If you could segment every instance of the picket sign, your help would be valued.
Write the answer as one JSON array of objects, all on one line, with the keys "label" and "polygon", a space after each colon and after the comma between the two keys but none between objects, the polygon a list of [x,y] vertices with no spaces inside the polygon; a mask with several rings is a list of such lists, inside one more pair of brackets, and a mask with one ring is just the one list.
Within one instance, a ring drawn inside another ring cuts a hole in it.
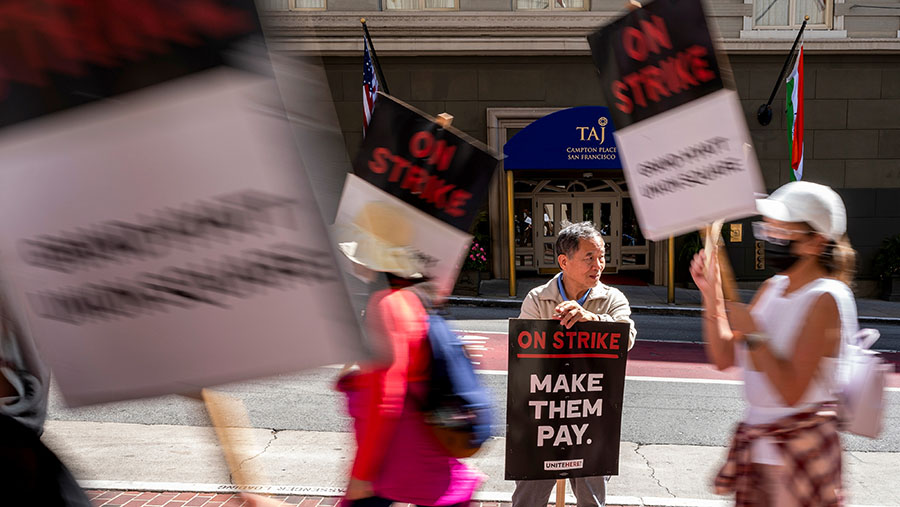
[{"label": "picket sign", "polygon": [[[655,0],[636,8],[588,36],[594,61],[599,71],[603,91],[607,98],[616,144],[642,233],[648,239],[655,241],[697,230],[715,219],[737,219],[755,214],[755,192],[763,191],[763,182],[737,92],[733,88],[729,66],[711,36],[701,0]],[[658,76],[650,80],[657,85],[646,88],[640,84],[648,76]],[[677,74],[678,65],[691,71]]]}]

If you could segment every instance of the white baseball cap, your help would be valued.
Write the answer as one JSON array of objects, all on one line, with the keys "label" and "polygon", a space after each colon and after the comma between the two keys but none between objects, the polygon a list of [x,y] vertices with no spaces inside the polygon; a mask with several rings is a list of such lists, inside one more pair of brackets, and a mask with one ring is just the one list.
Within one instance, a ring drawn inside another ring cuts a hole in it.
[{"label": "white baseball cap", "polygon": [[756,200],[757,209],[762,216],[785,222],[804,222],[808,224],[817,232],[832,240],[838,240],[845,234],[847,221],[845,207],[841,198],[833,189],[827,186],[810,182],[800,181],[795,181],[786,184],[779,188],[768,197]]}]

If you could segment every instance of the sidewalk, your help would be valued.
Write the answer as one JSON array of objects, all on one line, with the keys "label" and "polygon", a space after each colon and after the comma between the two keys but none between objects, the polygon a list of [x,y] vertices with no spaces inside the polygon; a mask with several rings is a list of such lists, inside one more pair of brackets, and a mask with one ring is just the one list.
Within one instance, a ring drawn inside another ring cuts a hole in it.
[{"label": "sidewalk", "polygon": [[[675,288],[675,304],[667,304],[668,291],[666,286],[613,285],[628,297],[633,313],[642,313],[668,315],[698,315],[701,310],[701,299],[698,289]],[[464,296],[450,296],[449,304],[460,305],[493,306],[519,308],[524,297],[533,288],[546,283],[549,277],[517,279],[517,297],[509,297],[508,279],[487,280],[482,282],[479,297]],[[900,302],[892,302],[875,299],[861,298],[856,300],[860,322],[869,323],[883,322],[900,324]],[[749,301],[756,290],[740,289],[738,291],[744,301]]]},{"label": "sidewalk", "polygon": [[[209,427],[63,421],[48,421],[43,440],[67,465],[86,490],[104,491],[105,505],[136,507],[162,497],[142,492],[179,492],[193,495],[181,505],[189,507],[223,499],[235,492],[213,429]],[[250,458],[244,461],[244,468],[256,471],[262,486],[252,491],[312,500],[302,507],[313,507],[312,498],[335,498],[341,495],[353,450],[353,436],[347,433],[247,428],[241,437]],[[711,493],[710,480],[726,455],[724,447],[621,442],[618,474],[609,483],[609,505],[626,506],[682,506],[705,507],[728,505],[727,499]],[[898,454],[890,452],[852,452],[845,453],[845,482],[852,505],[900,505],[900,491],[895,486]],[[510,499],[515,483],[504,480],[505,440],[493,437],[471,462],[489,477],[475,497],[485,507],[499,507]],[[126,496],[112,498],[116,491]]]}]

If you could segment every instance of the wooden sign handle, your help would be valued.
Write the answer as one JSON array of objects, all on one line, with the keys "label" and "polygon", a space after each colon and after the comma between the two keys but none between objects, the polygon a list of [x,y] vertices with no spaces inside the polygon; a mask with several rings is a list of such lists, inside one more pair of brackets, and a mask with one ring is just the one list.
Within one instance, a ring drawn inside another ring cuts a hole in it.
[{"label": "wooden sign handle", "polygon": [[565,503],[566,479],[558,479],[556,482],[556,507],[564,507]]},{"label": "wooden sign handle", "polygon": [[249,485],[265,484],[262,474],[258,472],[246,462],[252,455],[243,451],[248,441],[241,438],[242,434],[247,435],[251,427],[247,411],[242,401],[233,397],[207,389],[202,389],[201,395],[211,419],[218,439],[222,448],[234,484],[240,489],[246,491]]},{"label": "wooden sign handle", "polygon": [[447,128],[451,126],[454,117],[448,113],[444,112],[437,115],[435,122],[443,128]]},{"label": "wooden sign handle", "polygon": [[710,265],[713,252],[717,252],[717,258],[723,286],[723,295],[726,300],[736,302],[741,302],[733,272],[721,234],[723,221],[716,221],[711,226],[707,226],[701,233],[704,238],[704,252],[706,259],[706,268],[708,269]]}]

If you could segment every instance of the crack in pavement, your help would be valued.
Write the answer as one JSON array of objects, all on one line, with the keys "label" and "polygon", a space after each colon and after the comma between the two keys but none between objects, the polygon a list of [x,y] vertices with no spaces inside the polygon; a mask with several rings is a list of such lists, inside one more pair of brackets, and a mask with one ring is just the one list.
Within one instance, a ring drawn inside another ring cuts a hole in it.
[{"label": "crack in pavement", "polygon": [[651,478],[656,482],[658,486],[666,491],[671,497],[677,497],[668,488],[664,486],[661,482],[656,476],[655,469],[650,463],[649,459],[639,451],[644,444],[637,443],[634,452],[644,460],[651,473]]},{"label": "crack in pavement", "polygon": [[[284,430],[272,429],[268,429],[271,433],[271,437],[262,450],[258,453],[254,455],[244,459],[238,464],[236,471],[240,471],[246,463],[260,456],[266,452],[274,441],[277,440],[278,433]],[[229,476],[229,480],[232,484],[234,481],[233,474],[234,476],[234,471],[230,471]]]}]

